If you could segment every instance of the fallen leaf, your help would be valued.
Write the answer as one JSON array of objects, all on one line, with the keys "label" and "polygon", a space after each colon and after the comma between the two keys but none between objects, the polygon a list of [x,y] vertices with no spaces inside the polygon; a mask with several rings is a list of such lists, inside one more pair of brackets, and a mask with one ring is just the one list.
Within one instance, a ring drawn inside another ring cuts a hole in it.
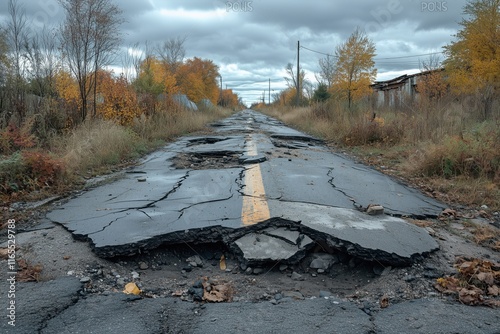
[{"label": "fallen leaf", "polygon": [[474,286],[473,287],[467,288],[462,288],[459,292],[459,301],[467,305],[478,305],[482,303],[483,301],[482,294],[482,290]]},{"label": "fallen leaf", "polygon": [[450,216],[456,216],[456,211],[452,209],[448,208],[446,209],[444,209],[441,213],[441,215]]},{"label": "fallen leaf", "polygon": [[484,300],[484,305],[492,307],[500,307],[500,300],[486,300],[485,302]]},{"label": "fallen leaf", "polygon": [[389,299],[387,295],[385,294],[380,298],[379,303],[381,308],[387,308],[389,305]]},{"label": "fallen leaf", "polygon": [[0,258],[3,259],[8,259],[8,248],[0,248]]},{"label": "fallen leaf", "polygon": [[203,299],[204,300],[211,302],[219,302],[230,301],[232,298],[232,289],[227,282],[226,284],[211,285],[211,287],[210,291],[205,290],[204,292]]},{"label": "fallen leaf", "polygon": [[135,283],[131,282],[125,285],[125,289],[122,291],[126,294],[131,294],[138,295],[142,292],[141,291],[137,286]]},{"label": "fallen leaf", "polygon": [[438,277],[437,282],[434,286],[437,290],[441,292],[441,293],[450,294],[457,292],[460,288],[459,287],[459,280],[453,277],[445,277],[443,278],[439,278]]},{"label": "fallen leaf", "polygon": [[493,285],[494,283],[494,278],[493,273],[489,272],[481,272],[477,274],[477,279],[485,283],[489,286]]},{"label": "fallen leaf", "polygon": [[498,296],[500,294],[500,290],[498,286],[494,285],[489,287],[488,288],[488,294],[494,296]]},{"label": "fallen leaf", "polygon": [[21,259],[17,260],[17,272],[16,279],[21,282],[27,282],[38,281],[40,276],[40,274],[43,268],[42,265],[39,264],[32,266],[24,259]]},{"label": "fallen leaf", "polygon": [[224,254],[222,254],[220,260],[220,270],[225,271],[226,269],[227,268]]}]

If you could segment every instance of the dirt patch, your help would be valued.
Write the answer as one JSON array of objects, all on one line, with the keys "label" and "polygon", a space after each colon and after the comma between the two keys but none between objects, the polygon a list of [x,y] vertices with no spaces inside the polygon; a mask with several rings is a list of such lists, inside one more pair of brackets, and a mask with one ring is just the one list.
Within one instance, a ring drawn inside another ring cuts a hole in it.
[{"label": "dirt patch", "polygon": [[241,167],[239,160],[240,154],[232,154],[228,152],[220,152],[218,153],[203,154],[197,153],[182,153],[177,155],[173,160],[173,166],[178,169],[193,169],[197,170],[214,169],[219,169]]}]

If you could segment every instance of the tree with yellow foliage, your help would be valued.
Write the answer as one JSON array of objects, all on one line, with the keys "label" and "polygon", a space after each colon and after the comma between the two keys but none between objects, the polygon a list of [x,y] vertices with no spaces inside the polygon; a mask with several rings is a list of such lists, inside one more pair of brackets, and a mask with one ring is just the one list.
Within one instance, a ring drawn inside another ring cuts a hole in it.
[{"label": "tree with yellow foliage", "polygon": [[117,78],[113,77],[113,73],[108,71],[100,71],[98,78],[98,90],[99,88],[98,99],[99,106],[97,115],[105,119],[112,120],[122,125],[130,125],[134,119],[140,115],[141,111],[138,105],[136,93],[130,84],[129,84],[124,75],[121,75]]},{"label": "tree with yellow foliage", "polygon": [[162,93],[173,94],[177,92],[177,84],[175,76],[169,69],[168,65],[153,56],[149,56],[144,59],[140,65],[138,75],[135,82],[135,86],[139,92],[152,94],[156,96]]},{"label": "tree with yellow foliage", "polygon": [[296,101],[297,90],[293,87],[289,87],[279,92],[281,93],[273,95],[274,102],[280,106],[289,106],[293,105]]},{"label": "tree with yellow foliage", "polygon": [[464,8],[463,13],[468,16],[459,23],[463,27],[455,36],[456,40],[450,44],[444,47],[447,58],[444,63],[452,90],[458,94],[468,94],[476,92],[480,93],[484,107],[484,118],[489,115],[494,97],[499,94],[500,86],[500,0],[475,0],[467,3]]},{"label": "tree with yellow foliage", "polygon": [[68,104],[74,105],[78,107],[81,105],[80,93],[78,83],[74,77],[69,72],[62,69],[59,69],[55,74],[55,86],[58,96]]},{"label": "tree with yellow foliage", "polygon": [[186,94],[189,99],[197,103],[204,98],[208,98],[215,106],[219,97],[219,88],[217,82],[217,77],[219,76],[218,67],[210,60],[205,60],[195,57],[196,58],[189,59],[177,68],[176,76],[180,94],[181,93]]},{"label": "tree with yellow foliage", "polygon": [[239,102],[238,95],[233,92],[232,89],[224,89],[226,90],[222,90],[222,95],[220,99],[220,103],[223,107],[234,108],[238,106]]},{"label": "tree with yellow foliage", "polygon": [[374,67],[375,63],[373,59],[375,55],[375,46],[372,40],[370,40],[364,31],[359,28],[357,28],[346,41],[338,46],[335,51],[335,56],[337,59],[333,76],[331,91],[333,94],[347,100],[350,108],[353,101],[358,100],[370,94],[372,89],[368,86],[376,79],[377,70]]}]

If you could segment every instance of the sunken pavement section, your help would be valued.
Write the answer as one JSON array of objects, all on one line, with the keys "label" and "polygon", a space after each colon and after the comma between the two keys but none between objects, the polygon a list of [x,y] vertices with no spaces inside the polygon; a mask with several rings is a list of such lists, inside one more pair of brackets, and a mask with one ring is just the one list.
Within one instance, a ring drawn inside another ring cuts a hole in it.
[{"label": "sunken pavement section", "polygon": [[[405,265],[439,248],[427,231],[405,221],[402,217],[424,218],[437,216],[445,208],[442,204],[371,168],[355,162],[340,154],[332,153],[321,141],[287,127],[279,121],[251,110],[245,110],[213,125],[214,132],[211,136],[184,137],[143,159],[139,165],[126,171],[118,181],[86,191],[49,213],[47,217],[54,222],[61,224],[72,233],[75,238],[89,241],[97,255],[104,257],[135,254],[167,244],[224,242],[239,258],[242,263],[255,264],[276,261],[293,264],[301,260],[315,244],[321,244],[362,259],[392,265]],[[373,216],[367,213],[367,208],[375,208]]]}]

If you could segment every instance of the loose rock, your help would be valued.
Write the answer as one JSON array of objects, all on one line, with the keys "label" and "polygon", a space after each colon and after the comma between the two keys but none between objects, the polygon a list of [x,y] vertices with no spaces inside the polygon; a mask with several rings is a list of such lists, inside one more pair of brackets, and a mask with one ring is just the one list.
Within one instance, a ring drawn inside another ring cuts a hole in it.
[{"label": "loose rock", "polygon": [[301,281],[305,280],[304,279],[304,278],[300,273],[299,275],[296,271],[292,272],[291,277],[292,280]]}]

